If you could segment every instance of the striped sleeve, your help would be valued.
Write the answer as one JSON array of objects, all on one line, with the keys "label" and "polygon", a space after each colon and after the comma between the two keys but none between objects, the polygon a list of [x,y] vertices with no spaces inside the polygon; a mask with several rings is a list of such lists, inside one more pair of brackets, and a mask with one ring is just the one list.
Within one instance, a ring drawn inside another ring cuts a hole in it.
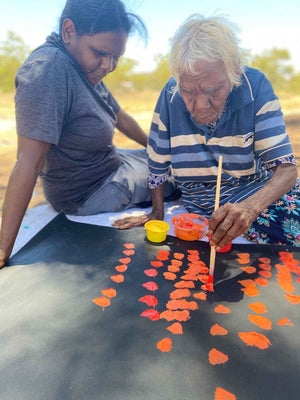
[{"label": "striped sleeve", "polygon": [[287,133],[281,108],[278,98],[274,93],[273,89],[269,81],[264,77],[259,87],[258,92],[255,98],[256,105],[255,116],[255,143],[254,148],[256,157],[261,159],[265,163],[269,163],[284,157],[288,157],[293,155],[292,147]]},{"label": "striped sleeve", "polygon": [[169,175],[171,160],[170,142],[169,123],[169,114],[168,107],[170,103],[167,93],[167,86],[162,91],[156,105],[152,121],[150,133],[148,142],[147,151],[148,168],[151,175],[160,176]]}]

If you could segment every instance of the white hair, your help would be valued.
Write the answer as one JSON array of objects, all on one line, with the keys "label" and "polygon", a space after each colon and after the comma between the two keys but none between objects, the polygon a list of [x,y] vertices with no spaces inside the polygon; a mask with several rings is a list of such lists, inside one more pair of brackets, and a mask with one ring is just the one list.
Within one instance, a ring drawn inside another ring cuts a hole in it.
[{"label": "white hair", "polygon": [[195,74],[194,63],[199,60],[204,60],[208,62],[215,62],[220,60],[224,62],[228,78],[232,86],[241,86],[241,76],[243,71],[242,64],[242,53],[239,48],[237,39],[227,19],[221,16],[215,16],[207,18],[199,14],[193,14],[183,23],[175,33],[171,40],[170,67],[172,74],[178,83],[180,75],[184,72],[191,74]]}]

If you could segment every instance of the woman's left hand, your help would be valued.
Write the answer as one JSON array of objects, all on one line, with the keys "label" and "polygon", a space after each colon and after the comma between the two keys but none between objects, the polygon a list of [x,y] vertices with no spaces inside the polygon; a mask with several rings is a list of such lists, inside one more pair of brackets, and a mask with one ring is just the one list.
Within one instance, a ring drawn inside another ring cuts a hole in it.
[{"label": "woman's left hand", "polygon": [[253,222],[257,218],[257,214],[252,206],[249,204],[241,202],[242,203],[227,203],[214,212],[211,217],[207,234],[211,235],[210,244],[217,247],[217,250],[222,247],[228,245],[234,239],[248,230]]}]

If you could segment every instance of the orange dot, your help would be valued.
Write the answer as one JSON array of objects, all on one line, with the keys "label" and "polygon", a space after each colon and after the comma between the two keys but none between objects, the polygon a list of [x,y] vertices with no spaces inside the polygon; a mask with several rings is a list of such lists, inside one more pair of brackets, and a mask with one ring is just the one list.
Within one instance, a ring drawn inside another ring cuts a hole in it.
[{"label": "orange dot", "polygon": [[128,268],[127,265],[123,264],[119,265],[114,268],[119,272],[125,272],[127,269]]},{"label": "orange dot", "polygon": [[164,264],[160,261],[151,261],[150,264],[154,267],[159,268],[157,267],[162,267]]},{"label": "orange dot", "polygon": [[272,275],[271,271],[262,270],[262,271],[257,272],[262,276],[266,278],[270,278]]},{"label": "orange dot", "polygon": [[242,270],[249,274],[252,274],[256,272],[256,268],[252,266],[249,266],[245,267],[241,267]]},{"label": "orange dot", "polygon": [[144,302],[145,303],[149,306],[155,307],[158,303],[158,302],[155,296],[151,295],[146,295],[140,298],[139,299],[140,302]]},{"label": "orange dot", "polygon": [[179,281],[174,284],[174,287],[179,288],[195,288],[195,285],[193,281]]},{"label": "orange dot", "polygon": [[162,352],[169,352],[171,350],[172,346],[172,342],[170,338],[165,338],[163,339],[157,343],[157,348]]},{"label": "orange dot", "polygon": [[189,289],[185,288],[186,289],[179,289],[175,290],[170,294],[170,298],[174,300],[175,299],[179,299],[184,297],[188,297],[191,296],[191,293]]},{"label": "orange dot", "polygon": [[214,310],[217,314],[218,313],[226,314],[231,313],[231,310],[223,305],[219,304],[221,305],[218,305],[217,308],[216,306]]},{"label": "orange dot", "polygon": [[263,316],[255,315],[248,315],[248,319],[253,323],[263,329],[268,330],[272,329],[272,324],[271,320]]},{"label": "orange dot", "polygon": [[133,250],[124,250],[123,253],[128,256],[136,254],[135,253],[135,251]]},{"label": "orange dot", "polygon": [[220,387],[217,387],[215,393],[215,399],[213,400],[236,400],[236,396],[235,395]]},{"label": "orange dot", "polygon": [[267,312],[267,310],[265,304],[259,302],[253,303],[252,303],[247,306],[252,309],[255,312],[259,314],[263,314]]},{"label": "orange dot", "polygon": [[130,257],[125,257],[127,258],[123,258],[119,259],[119,262],[122,264],[126,264],[130,263],[131,259]]},{"label": "orange dot", "polygon": [[158,273],[156,269],[146,269],[148,270],[144,270],[144,272],[147,276],[152,277],[154,277],[158,275]]},{"label": "orange dot", "polygon": [[181,321],[186,321],[190,318],[190,314],[189,310],[177,310],[175,311],[167,310],[163,312],[162,312],[160,316],[161,319],[165,319],[168,321],[174,320]]},{"label": "orange dot", "polygon": [[184,258],[184,254],[183,253],[179,253],[175,252],[173,256],[174,256],[175,259],[182,260]]},{"label": "orange dot", "polygon": [[258,285],[263,286],[267,286],[269,283],[268,279],[264,278],[256,278],[255,281]]},{"label": "orange dot", "polygon": [[174,265],[170,265],[167,267],[169,272],[171,272],[175,273],[180,271],[180,268]]},{"label": "orange dot", "polygon": [[239,332],[238,334],[241,340],[250,346],[255,346],[261,349],[267,349],[271,344],[270,340],[264,335],[256,332]]},{"label": "orange dot", "polygon": [[160,313],[156,310],[152,309],[148,309],[144,311],[140,314],[140,316],[149,318],[149,319],[153,321],[161,319],[160,318]]},{"label": "orange dot", "polygon": [[214,348],[209,352],[209,362],[213,365],[223,364],[227,362],[229,358],[227,355],[219,351]]},{"label": "orange dot", "polygon": [[212,326],[210,330],[210,334],[214,336],[221,335],[226,335],[228,332],[228,330],[227,330],[221,326],[217,324],[216,324]]},{"label": "orange dot", "polygon": [[176,278],[176,274],[175,274],[171,272],[164,272],[163,274],[166,280],[175,280]]},{"label": "orange dot", "polygon": [[125,248],[130,249],[136,248],[134,247],[136,246],[132,243],[125,243],[124,246]]},{"label": "orange dot", "polygon": [[203,292],[198,292],[200,293],[194,293],[193,296],[194,298],[202,300],[206,300],[207,298],[207,294]]},{"label": "orange dot", "polygon": [[174,334],[183,334],[183,331],[181,323],[177,322],[176,322],[171,325],[172,326],[167,327],[167,331],[168,330]]},{"label": "orange dot", "polygon": [[156,291],[158,289],[158,285],[154,282],[149,281],[149,282],[144,283],[141,285],[147,289],[147,290],[152,291]]},{"label": "orange dot", "polygon": [[285,325],[294,326],[294,325],[290,320],[286,318],[283,318],[278,321],[278,325],[281,326]]},{"label": "orange dot", "polygon": [[285,296],[290,303],[295,304],[299,304],[300,302],[300,296],[289,294],[285,294]]},{"label": "orange dot", "polygon": [[104,289],[101,291],[103,295],[108,296],[106,297],[112,298],[116,296],[116,294],[117,294],[115,289],[110,288],[108,289]]},{"label": "orange dot", "polygon": [[173,259],[171,260],[171,264],[178,267],[182,266],[182,261],[177,260]]},{"label": "orange dot", "polygon": [[114,275],[110,277],[111,279],[112,280],[117,283],[122,283],[124,280],[124,276],[120,274],[116,274],[118,275]]},{"label": "orange dot", "polygon": [[196,302],[194,301],[188,301],[185,299],[179,299],[177,300],[171,300],[167,302],[166,307],[170,310],[176,310],[180,309],[185,310],[194,310],[198,309],[198,306]]},{"label": "orange dot", "polygon": [[110,303],[110,299],[106,297],[101,297],[93,299],[93,302],[99,306],[102,306],[103,308],[108,306],[112,303]]}]

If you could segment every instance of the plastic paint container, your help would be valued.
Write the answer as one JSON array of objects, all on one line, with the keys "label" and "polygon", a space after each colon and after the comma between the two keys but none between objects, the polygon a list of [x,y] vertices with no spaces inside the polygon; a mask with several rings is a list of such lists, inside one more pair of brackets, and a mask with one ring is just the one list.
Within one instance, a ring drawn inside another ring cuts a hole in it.
[{"label": "plastic paint container", "polygon": [[157,220],[149,220],[145,225],[146,230],[147,238],[149,241],[158,243],[166,240],[167,232],[169,228],[169,224],[163,221]]},{"label": "plastic paint container", "polygon": [[196,214],[191,213],[182,214],[176,215],[172,217],[171,222],[173,224],[176,236],[183,240],[190,241],[194,241],[202,238],[205,233],[205,229],[208,224],[208,220],[204,217]]}]

